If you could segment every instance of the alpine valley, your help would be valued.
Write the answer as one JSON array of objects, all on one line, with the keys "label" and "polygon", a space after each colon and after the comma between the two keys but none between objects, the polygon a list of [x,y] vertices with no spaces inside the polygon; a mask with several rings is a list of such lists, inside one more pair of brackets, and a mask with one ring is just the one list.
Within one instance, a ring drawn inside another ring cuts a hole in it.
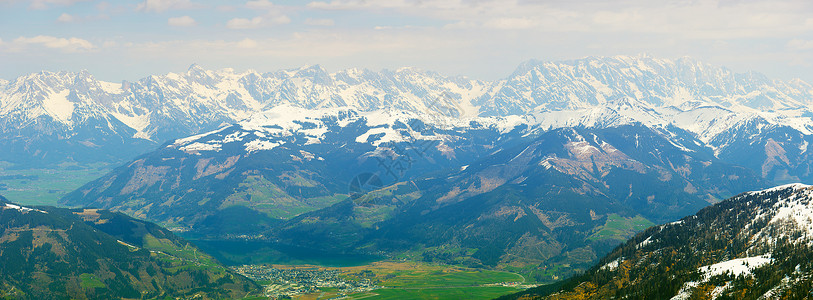
[{"label": "alpine valley", "polygon": [[[771,260],[771,251],[796,251],[796,246],[769,248],[751,236],[780,236],[787,226],[767,226],[782,199],[798,199],[809,190],[798,185],[752,194],[741,193],[793,182],[813,182],[813,86],[799,80],[784,82],[755,73],[736,73],[687,58],[672,60],[640,56],[615,56],[553,62],[527,61],[503,80],[479,81],[409,68],[379,71],[351,69],[330,73],[317,66],[268,73],[206,70],[194,64],[186,73],[151,76],[135,82],[110,83],[96,80],[87,72],[43,72],[0,82],[0,147],[0,160],[15,168],[50,168],[67,165],[115,164],[120,166],[60,198],[59,204],[70,207],[108,210],[156,223],[188,239],[220,261],[229,264],[285,263],[294,252],[409,261],[520,273],[528,283],[549,283],[582,273],[568,281],[517,296],[573,295],[597,297],[690,294],[720,286],[720,296],[746,283],[718,274],[702,275],[698,267],[754,256],[753,265]],[[807,277],[781,273],[791,278],[772,285],[773,293],[783,293]],[[689,251],[662,258],[666,249],[695,246],[709,255],[692,258]],[[631,272],[676,275],[667,280],[644,281]],[[677,224],[652,227],[698,213]],[[712,242],[733,240],[741,244],[720,246]],[[744,227],[735,232],[713,224]],[[725,231],[711,240],[708,232]],[[757,215],[764,220],[745,224]],[[784,232],[795,239],[798,230]]]}]

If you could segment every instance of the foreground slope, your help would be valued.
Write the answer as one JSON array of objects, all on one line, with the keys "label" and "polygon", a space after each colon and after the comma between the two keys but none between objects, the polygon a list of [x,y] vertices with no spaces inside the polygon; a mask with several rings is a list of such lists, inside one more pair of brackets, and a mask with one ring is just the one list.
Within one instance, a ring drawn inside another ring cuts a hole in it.
[{"label": "foreground slope", "polygon": [[0,197],[0,296],[27,299],[86,298],[97,299],[179,297],[228,298],[242,297],[259,288],[255,283],[222,267],[210,257],[168,231],[150,223],[136,220],[119,213],[88,209],[72,210],[49,207],[29,208],[15,205]]},{"label": "foreground slope", "polygon": [[813,286],[813,186],[791,184],[761,191],[745,193],[704,209],[693,215],[676,222],[650,228],[616,249],[588,272],[559,284],[533,289],[507,298],[584,299],[785,299],[800,299],[810,297],[810,291]]}]

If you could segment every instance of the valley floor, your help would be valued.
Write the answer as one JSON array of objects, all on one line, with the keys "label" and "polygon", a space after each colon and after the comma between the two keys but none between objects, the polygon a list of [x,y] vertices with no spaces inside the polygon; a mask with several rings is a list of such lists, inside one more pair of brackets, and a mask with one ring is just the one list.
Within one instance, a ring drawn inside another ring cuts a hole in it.
[{"label": "valley floor", "polygon": [[17,203],[25,205],[42,205],[57,206],[57,201],[63,196],[72,191],[112,170],[115,165],[102,163],[86,164],[65,163],[60,165],[44,169],[31,169],[25,168],[21,169],[7,162],[0,162],[0,194]]},{"label": "valley floor", "polygon": [[515,273],[404,261],[381,261],[361,266],[345,267],[325,267],[310,265],[244,265],[233,269],[265,286],[265,296],[276,297],[286,296],[296,299],[331,299],[335,298],[354,299],[490,299],[522,290],[534,286],[525,284],[525,277]]}]

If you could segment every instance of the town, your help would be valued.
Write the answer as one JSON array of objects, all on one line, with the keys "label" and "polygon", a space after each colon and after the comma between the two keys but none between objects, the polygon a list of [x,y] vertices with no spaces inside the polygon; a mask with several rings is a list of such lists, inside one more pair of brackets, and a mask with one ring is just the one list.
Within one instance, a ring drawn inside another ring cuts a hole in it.
[{"label": "town", "polygon": [[[336,296],[340,298],[347,295],[369,291],[380,288],[376,284],[375,275],[370,271],[363,271],[356,274],[351,274],[338,270],[313,267],[279,268],[269,265],[245,265],[232,268],[238,273],[263,285],[265,296],[277,299],[300,295],[318,293],[326,288],[335,289]],[[349,279],[350,275],[357,279]]]}]

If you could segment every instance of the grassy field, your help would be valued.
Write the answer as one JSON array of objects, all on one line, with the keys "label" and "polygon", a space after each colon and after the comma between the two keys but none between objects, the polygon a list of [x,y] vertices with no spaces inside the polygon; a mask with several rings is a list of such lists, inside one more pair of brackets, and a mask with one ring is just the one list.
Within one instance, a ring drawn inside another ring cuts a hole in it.
[{"label": "grassy field", "polygon": [[80,275],[81,284],[80,282],[80,284],[82,288],[86,288],[90,289],[95,288],[106,288],[106,285],[99,280],[95,275],[87,273],[84,273]]},{"label": "grassy field", "polygon": [[[349,299],[490,299],[503,295],[520,291],[520,288],[496,285],[505,282],[521,283],[525,281],[523,277],[514,273],[488,270],[474,269],[443,265],[438,265],[416,262],[404,262],[382,261],[367,265],[354,267],[332,268],[343,271],[345,279],[354,280],[364,278],[373,279],[381,289],[351,295]],[[332,290],[323,290],[318,293],[296,296],[295,299],[326,299],[336,295]],[[282,269],[287,266],[275,266]]]},{"label": "grassy field", "polygon": [[402,289],[397,288],[393,289],[387,288],[375,290],[370,292],[351,295],[348,299],[367,299],[371,300],[408,299],[491,299],[508,294],[515,293],[519,291],[518,289],[509,287],[462,287],[458,288]]},{"label": "grassy field", "polygon": [[52,169],[29,169],[19,170],[8,164],[0,164],[0,194],[13,202],[25,205],[55,205],[62,196],[103,175],[111,170],[113,166],[105,164],[80,165],[76,164],[64,164]]},{"label": "grassy field", "polygon": [[156,251],[174,258],[180,259],[178,266],[184,267],[197,266],[206,269],[221,271],[225,270],[222,266],[217,263],[212,257],[204,253],[198,251],[198,249],[194,247],[190,247],[189,244],[182,247],[177,246],[170,241],[165,239],[158,239],[149,233],[144,236],[144,247],[149,250]]},{"label": "grassy field", "polygon": [[633,218],[625,218],[615,214],[609,214],[606,223],[595,233],[588,238],[591,240],[599,240],[614,239],[623,242],[636,233],[655,225],[655,224],[639,215]]}]

